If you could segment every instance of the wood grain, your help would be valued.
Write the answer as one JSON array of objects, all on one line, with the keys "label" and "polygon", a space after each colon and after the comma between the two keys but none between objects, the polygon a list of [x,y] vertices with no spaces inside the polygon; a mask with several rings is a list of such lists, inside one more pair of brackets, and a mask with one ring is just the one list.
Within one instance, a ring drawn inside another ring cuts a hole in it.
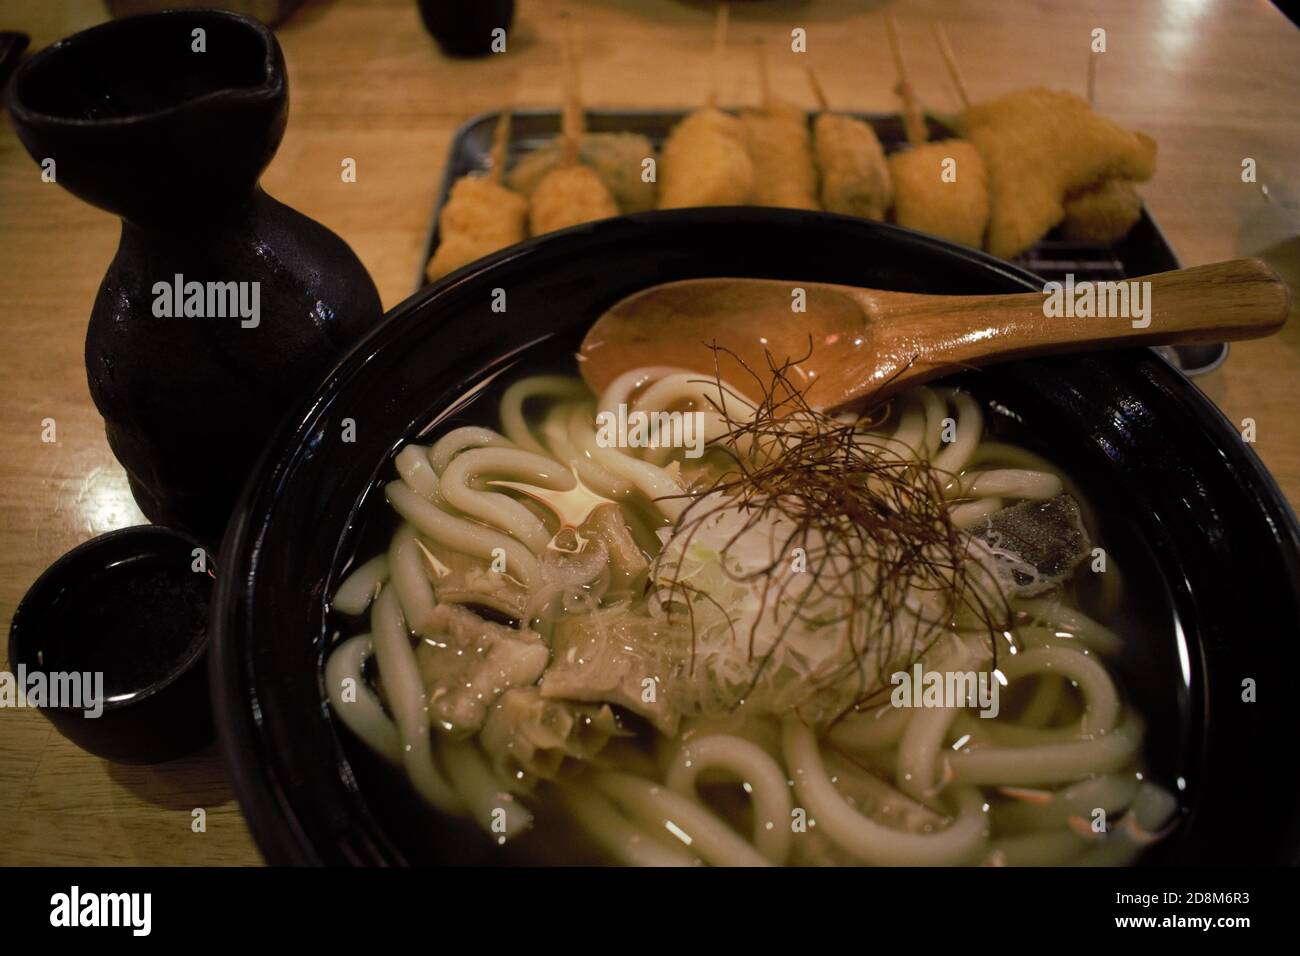
[{"label": "wood grain", "polygon": [[[767,38],[773,90],[810,108],[815,104],[802,67],[814,65],[833,108],[895,110],[894,77],[880,11],[894,12],[916,94],[931,109],[954,112],[959,104],[929,30],[941,18],[975,100],[1040,83],[1083,92],[1091,28],[1108,31],[1108,51],[1097,64],[1097,106],[1113,118],[1153,135],[1159,143],[1159,173],[1140,191],[1186,265],[1260,254],[1296,288],[1300,280],[1298,214],[1264,202],[1257,185],[1241,182],[1242,160],[1250,158],[1278,197],[1300,203],[1300,34],[1265,0],[1197,3],[1053,0],[922,0],[888,3],[853,0],[776,1],[733,6],[729,65],[719,100],[726,104],[758,102],[752,59],[739,55],[756,36]],[[418,275],[437,184],[455,128],[470,115],[498,108],[513,81],[524,105],[554,106],[560,101],[560,13],[574,12],[590,106],[691,108],[707,91],[712,6],[669,0],[521,0],[508,54],[477,62],[442,58],[420,26],[413,0],[310,0],[278,30],[290,71],[291,115],[285,142],[263,181],[268,192],[341,233],[367,264],[388,308],[409,294]],[[117,241],[118,223],[39,178],[39,170],[17,143],[6,117],[0,130],[0,594],[0,612],[7,622],[26,588],[49,563],[76,544],[103,531],[141,521],[88,398],[82,352],[89,307]],[[256,863],[259,859],[213,751],[157,768],[118,769],[76,750],[33,711],[0,711],[0,863]],[[1280,337],[1235,345],[1227,365],[1199,383],[1235,423],[1254,418],[1259,452],[1292,502],[1300,499],[1300,323],[1293,319]],[[34,49],[107,17],[96,0],[5,0],[0,27],[31,33]],[[808,30],[808,59],[787,52],[789,31],[797,25]],[[357,160],[357,183],[343,183],[338,172],[345,156]],[[41,443],[41,419],[57,420],[58,442]],[[207,808],[207,833],[191,832],[191,810]]]},{"label": "wood grain", "polygon": [[[1089,283],[1057,283],[1058,308],[1051,315],[1043,292],[993,295],[939,295],[904,293],[815,282],[797,284],[806,297],[806,314],[797,325],[790,323],[792,282],[763,279],[709,278],[670,282],[644,289],[612,305],[589,329],[579,350],[581,375],[595,393],[601,394],[617,377],[643,366],[648,353],[660,364],[690,369],[717,368],[720,378],[732,385],[748,381],[747,369],[763,369],[766,362],[796,361],[789,371],[813,404],[832,411],[865,400],[882,401],[902,391],[959,370],[1013,359],[1108,348],[1224,342],[1276,334],[1291,309],[1289,288],[1262,259],[1240,259],[1132,278],[1122,285],[1122,298]],[[1075,313],[1075,300],[1084,287],[1096,290],[1094,303]]]}]

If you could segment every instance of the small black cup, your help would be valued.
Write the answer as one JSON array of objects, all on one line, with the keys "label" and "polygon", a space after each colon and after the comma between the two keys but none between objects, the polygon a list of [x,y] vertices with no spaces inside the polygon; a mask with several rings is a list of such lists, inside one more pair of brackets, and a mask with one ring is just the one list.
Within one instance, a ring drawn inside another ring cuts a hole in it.
[{"label": "small black cup", "polygon": [[509,33],[515,12],[515,0],[418,0],[418,5],[424,25],[446,55],[458,57],[481,57],[493,52],[493,31],[499,28]]},{"label": "small black cup", "polygon": [[36,706],[64,736],[91,753],[122,763],[152,763],[170,759],[198,749],[213,739],[206,669],[206,621],[213,576],[210,557],[195,539],[159,526],[139,526],[111,532],[76,547],[50,566],[27,591],[12,620],[9,646],[11,678],[24,688],[29,706]]}]

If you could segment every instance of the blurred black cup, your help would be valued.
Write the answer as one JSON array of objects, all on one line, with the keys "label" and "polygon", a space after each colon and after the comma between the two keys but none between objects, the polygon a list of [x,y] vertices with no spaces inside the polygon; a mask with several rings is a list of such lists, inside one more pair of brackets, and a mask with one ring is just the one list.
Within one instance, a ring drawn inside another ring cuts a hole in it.
[{"label": "blurred black cup", "polygon": [[[456,57],[479,57],[492,53],[494,40],[509,33],[516,7],[514,0],[417,0],[423,23],[444,53]],[[496,35],[498,29],[505,32]]]}]

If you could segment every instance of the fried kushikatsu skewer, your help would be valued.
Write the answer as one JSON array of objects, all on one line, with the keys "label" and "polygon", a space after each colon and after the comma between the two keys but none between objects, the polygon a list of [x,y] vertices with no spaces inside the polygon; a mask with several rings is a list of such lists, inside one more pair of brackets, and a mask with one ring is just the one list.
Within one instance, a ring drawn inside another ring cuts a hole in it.
[{"label": "fried kushikatsu skewer", "polygon": [[724,3],[719,7],[715,27],[710,89],[706,106],[688,115],[671,131],[662,149],[659,171],[659,207],[665,209],[699,206],[744,205],[751,200],[755,185],[755,169],[747,148],[746,130],[741,121],[716,107],[725,52],[728,9]]},{"label": "fried kushikatsu skewer", "polygon": [[[1112,243],[1126,236],[1141,214],[1142,202],[1131,182],[1112,178],[1099,181],[1070,194],[1064,201],[1064,217],[1061,224],[1063,236],[1078,241]],[[972,106],[962,75],[942,25],[934,23],[932,30],[950,76],[957,90],[964,111],[970,111]],[[1093,105],[1095,74],[1095,54],[1089,59],[1088,92],[1088,107]]]},{"label": "fried kushikatsu skewer", "polygon": [[823,208],[828,211],[876,220],[884,218],[892,202],[893,190],[887,162],[882,146],[871,125],[855,117],[832,112],[824,91],[814,71],[809,67],[805,70],[820,110],[813,123],[813,148],[821,176],[820,198]]},{"label": "fried kushikatsu skewer", "polygon": [[[578,161],[594,170],[612,194],[621,212],[632,213],[655,209],[657,202],[657,185],[653,179],[646,181],[642,174],[643,161],[656,155],[654,148],[647,136],[637,133],[620,131],[616,132],[587,132],[580,139]],[[522,195],[530,197],[541,180],[561,163],[564,148],[563,137],[557,137],[555,141],[526,155],[507,174],[506,184]]]},{"label": "fried kushikatsu skewer", "polygon": [[990,214],[988,175],[980,152],[969,142],[957,138],[927,144],[925,122],[909,82],[893,18],[887,14],[886,25],[899,82],[897,88],[903,101],[903,118],[911,148],[890,156],[889,163],[894,190],[894,219],[900,225],[978,248],[982,245]]},{"label": "fried kushikatsu skewer", "polygon": [[1065,213],[1062,225],[1062,235],[1071,240],[1111,244],[1125,237],[1141,217],[1142,200],[1131,182],[1120,179],[1109,179],[1069,195],[1065,202]]},{"label": "fried kushikatsu skewer", "polygon": [[[620,211],[625,213],[640,212],[655,208],[657,188],[654,179],[642,176],[644,160],[654,157],[654,147],[645,135],[629,132],[588,133],[583,130],[585,123],[581,110],[575,111],[576,96],[571,94],[566,97],[569,136],[565,137],[563,122],[561,133],[549,144],[524,156],[507,175],[507,183],[515,190],[530,199],[544,177],[565,163],[566,151],[571,151],[574,138],[578,139],[577,160],[595,171],[614,199]],[[569,68],[570,52],[566,54],[566,83],[573,85],[577,82],[577,62],[575,56]],[[569,28],[566,20],[566,42],[571,43]],[[571,133],[575,125],[580,132],[576,137]]]},{"label": "fried kushikatsu skewer", "polygon": [[466,175],[455,182],[439,215],[439,244],[427,268],[427,275],[431,281],[502,248],[523,241],[526,237],[527,200],[500,184],[510,132],[511,110],[507,105],[498,118],[490,154],[490,168],[485,175]]},{"label": "fried kushikatsu skewer", "polygon": [[618,207],[610,191],[595,171],[579,162],[578,158],[584,123],[580,92],[580,79],[570,20],[566,17],[562,54],[565,91],[562,118],[562,153],[559,165],[541,178],[531,196],[529,203],[529,229],[534,236],[579,224],[618,215]]},{"label": "fried kushikatsu skewer", "polygon": [[756,48],[761,97],[761,108],[741,110],[740,118],[745,128],[747,146],[755,174],[753,203],[762,206],[813,209],[820,209],[817,197],[817,170],[814,162],[806,115],[803,110],[774,96],[771,89],[763,47],[760,40]]},{"label": "fried kushikatsu skewer", "polygon": [[1007,259],[1029,247],[1059,223],[1066,238],[1081,241],[1111,243],[1125,236],[1141,215],[1141,201],[1130,180],[1150,178],[1154,171],[1155,143],[1147,136],[1126,130],[1093,112],[1091,104],[1072,94],[1038,89],[1017,91],[991,103],[971,105],[943,28],[936,26],[935,35],[946,64],[963,100],[962,129],[980,150],[988,167],[992,202],[986,248]]},{"label": "fried kushikatsu skewer", "polygon": [[[1067,239],[1111,244],[1126,236],[1141,216],[1142,200],[1131,182],[1120,179],[1108,179],[1071,194],[1065,200],[1062,233]],[[1095,108],[1095,93],[1097,54],[1089,51],[1086,85],[1087,102],[1090,108]]]},{"label": "fried kushikatsu skewer", "polygon": [[1156,146],[1148,136],[1124,128],[1091,110],[1083,99],[1073,93],[1043,89],[1017,90],[989,103],[976,104],[962,114],[961,123],[964,134],[977,145],[988,167],[994,192],[987,247],[994,254],[1008,259],[1032,245],[1066,217],[1065,203],[1070,196],[1107,180],[1146,180],[1154,173]]}]

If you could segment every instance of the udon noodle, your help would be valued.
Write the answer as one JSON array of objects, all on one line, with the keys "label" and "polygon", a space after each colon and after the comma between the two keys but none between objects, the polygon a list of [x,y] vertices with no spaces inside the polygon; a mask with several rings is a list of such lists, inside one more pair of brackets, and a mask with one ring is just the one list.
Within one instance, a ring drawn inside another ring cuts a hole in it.
[{"label": "udon noodle", "polygon": [[[612,862],[643,865],[869,864],[890,865],[1126,863],[1171,826],[1177,801],[1143,773],[1144,720],[1118,689],[1113,665],[1124,641],[1070,602],[1071,579],[1092,573],[1087,506],[1063,473],[1027,450],[987,439],[980,403],[960,390],[918,387],[875,416],[827,415],[807,405],[782,368],[747,390],[683,369],[649,367],[620,377],[600,397],[565,375],[524,377],[503,391],[494,429],[469,425],[401,450],[383,494],[401,522],[386,552],[355,567],[333,594],[332,612],[369,618],[369,631],[343,640],[328,654],[324,677],[333,711],[364,745],[403,770],[414,790],[439,812],[472,820],[498,844],[532,828],[541,806]],[[635,442],[605,426],[630,419],[643,425]],[[696,448],[682,446],[684,420],[700,430]]]}]

